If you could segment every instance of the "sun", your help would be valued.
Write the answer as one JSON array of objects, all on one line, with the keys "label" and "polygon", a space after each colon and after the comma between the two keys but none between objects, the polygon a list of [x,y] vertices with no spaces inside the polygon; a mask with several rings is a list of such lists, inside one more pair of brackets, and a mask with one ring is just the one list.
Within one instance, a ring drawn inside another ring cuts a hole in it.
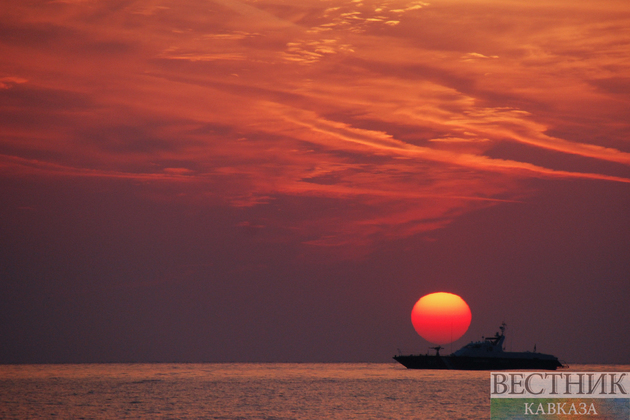
[{"label": "sun", "polygon": [[465,301],[459,296],[454,294],[443,292],[438,292],[424,296],[417,301],[412,310],[411,315],[411,321],[417,333],[422,337],[428,341],[435,344],[448,344],[460,338],[467,330],[471,321],[471,312],[469,307]]}]

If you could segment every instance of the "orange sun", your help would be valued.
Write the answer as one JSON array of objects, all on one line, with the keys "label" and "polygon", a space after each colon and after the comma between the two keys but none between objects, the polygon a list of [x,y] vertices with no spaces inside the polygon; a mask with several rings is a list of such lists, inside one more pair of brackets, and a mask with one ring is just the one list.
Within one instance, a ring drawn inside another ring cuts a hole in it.
[{"label": "orange sun", "polygon": [[471,312],[469,307],[465,301],[460,297],[454,294],[442,292],[427,295],[419,299],[412,309],[411,316],[412,324],[419,335],[428,341],[435,344],[448,344],[460,338],[467,330],[471,321]]}]

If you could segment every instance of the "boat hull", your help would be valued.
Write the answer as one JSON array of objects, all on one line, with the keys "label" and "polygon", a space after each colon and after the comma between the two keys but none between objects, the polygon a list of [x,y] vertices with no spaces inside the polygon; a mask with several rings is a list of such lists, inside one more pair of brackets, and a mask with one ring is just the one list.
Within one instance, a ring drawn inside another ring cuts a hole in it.
[{"label": "boat hull", "polygon": [[551,359],[529,358],[491,357],[442,356],[428,355],[410,355],[406,356],[400,355],[393,358],[409,369],[441,369],[464,370],[511,370],[521,369],[554,370],[563,366],[556,358]]}]

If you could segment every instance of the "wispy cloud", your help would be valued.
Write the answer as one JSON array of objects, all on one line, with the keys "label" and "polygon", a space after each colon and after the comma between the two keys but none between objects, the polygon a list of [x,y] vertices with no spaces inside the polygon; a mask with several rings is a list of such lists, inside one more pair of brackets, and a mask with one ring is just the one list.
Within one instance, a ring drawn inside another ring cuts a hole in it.
[{"label": "wispy cloud", "polygon": [[28,80],[20,77],[12,76],[6,76],[4,77],[0,77],[0,89],[8,89],[12,87],[13,85],[18,84],[26,83]]}]

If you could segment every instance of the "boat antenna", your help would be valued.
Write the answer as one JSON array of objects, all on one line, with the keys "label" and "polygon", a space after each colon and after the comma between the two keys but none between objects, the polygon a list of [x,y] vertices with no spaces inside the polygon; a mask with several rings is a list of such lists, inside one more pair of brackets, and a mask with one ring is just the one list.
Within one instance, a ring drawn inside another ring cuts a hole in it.
[{"label": "boat antenna", "polygon": [[429,347],[432,349],[436,350],[436,356],[439,356],[439,353],[440,349],[443,349],[443,347],[439,345],[435,347]]}]

